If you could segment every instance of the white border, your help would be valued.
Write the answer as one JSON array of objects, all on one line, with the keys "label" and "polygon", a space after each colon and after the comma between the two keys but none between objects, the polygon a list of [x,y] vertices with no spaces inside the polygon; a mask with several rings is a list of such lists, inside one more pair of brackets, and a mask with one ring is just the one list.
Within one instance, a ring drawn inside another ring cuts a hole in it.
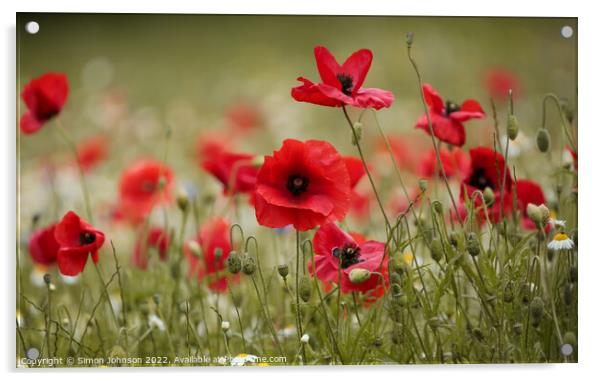
[{"label": "white border", "polygon": [[[170,372],[176,372],[185,377],[221,377],[225,374],[242,379],[291,380],[310,378],[319,375],[347,380],[381,378],[393,380],[438,378],[446,381],[454,379],[507,380],[517,376],[554,380],[564,380],[585,377],[595,372],[602,341],[601,285],[599,281],[602,269],[602,251],[598,246],[601,196],[600,157],[594,154],[600,150],[602,125],[599,111],[602,101],[599,95],[601,62],[600,49],[601,24],[600,15],[589,2],[565,1],[528,2],[523,0],[503,0],[491,5],[486,1],[432,0],[425,1],[347,0],[334,1],[308,0],[295,2],[254,0],[196,2],[183,0],[126,2],[122,0],[106,0],[95,2],[76,0],[22,0],[15,4],[2,1],[0,16],[2,20],[2,91],[0,95],[1,116],[5,122],[1,128],[2,160],[0,167],[2,201],[0,235],[3,278],[3,308],[0,314],[3,342],[1,348],[2,370],[12,377],[36,379],[50,375],[59,377],[63,380],[87,378],[100,380],[119,372],[115,369],[90,371],[44,372],[36,371],[14,372],[14,315],[15,157],[15,12],[100,12],[123,13],[218,13],[263,14],[277,13],[292,14],[407,15],[510,16],[578,17],[579,59],[579,107],[580,137],[579,141],[580,181],[580,249],[579,364],[559,365],[503,366],[479,365],[473,366],[338,367],[280,368],[245,369],[235,370],[218,368],[125,370],[125,373],[144,372],[144,378],[163,379]],[[200,375],[184,375],[192,372]]]}]

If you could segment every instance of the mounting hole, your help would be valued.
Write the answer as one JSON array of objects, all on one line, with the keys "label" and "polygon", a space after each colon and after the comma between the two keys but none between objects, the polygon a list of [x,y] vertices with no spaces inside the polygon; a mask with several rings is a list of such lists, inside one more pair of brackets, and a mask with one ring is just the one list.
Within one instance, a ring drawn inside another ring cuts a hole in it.
[{"label": "mounting hole", "polygon": [[573,352],[573,348],[571,344],[565,343],[560,348],[562,355],[566,356],[570,356]]},{"label": "mounting hole", "polygon": [[31,34],[35,34],[39,32],[40,27],[38,23],[34,21],[30,21],[26,23],[25,28],[26,31]]},{"label": "mounting hole", "polygon": [[573,35],[573,28],[570,26],[566,25],[561,28],[561,35],[565,38],[571,38]]}]

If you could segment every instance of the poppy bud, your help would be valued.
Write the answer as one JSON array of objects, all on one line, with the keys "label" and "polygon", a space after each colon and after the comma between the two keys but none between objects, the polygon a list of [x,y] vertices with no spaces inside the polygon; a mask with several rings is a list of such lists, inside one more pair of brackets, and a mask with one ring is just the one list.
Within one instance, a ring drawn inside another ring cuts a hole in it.
[{"label": "poppy bud", "polygon": [[438,262],[443,258],[444,252],[443,246],[441,242],[438,238],[436,238],[432,240],[430,250],[432,259]]},{"label": "poppy bud", "polygon": [[390,283],[392,284],[401,285],[401,276],[399,273],[395,272],[391,273],[390,274]]},{"label": "poppy bud", "polygon": [[493,191],[490,187],[486,187],[483,192],[483,196],[485,203],[487,207],[491,207],[495,201],[495,195]]},{"label": "poppy bud", "polygon": [[537,142],[538,149],[543,153],[547,152],[549,148],[550,144],[550,135],[547,129],[541,128],[540,128],[537,134],[536,140]]},{"label": "poppy bud", "polygon": [[442,215],[443,213],[443,208],[441,202],[440,202],[437,200],[436,200],[431,203],[433,209],[437,214]]},{"label": "poppy bud", "polygon": [[243,256],[242,265],[242,272],[247,275],[253,275],[256,269],[256,264],[254,258],[248,255]]},{"label": "poppy bud", "polygon": [[281,277],[285,280],[289,273],[289,268],[287,264],[282,264],[277,267],[278,272]]},{"label": "poppy bud", "polygon": [[541,227],[543,218],[542,211],[539,207],[534,204],[530,203],[527,206],[527,214],[530,219],[534,222],[536,226]]},{"label": "poppy bud", "polygon": [[183,212],[187,212],[189,205],[189,199],[187,194],[183,191],[181,191],[177,196],[177,200],[176,198],[178,208]]},{"label": "poppy bud", "polygon": [[550,218],[550,212],[546,205],[544,204],[538,205],[542,215],[542,227],[546,225],[549,222]]},{"label": "poppy bud", "polygon": [[455,231],[454,231],[450,233],[449,238],[451,245],[457,248],[462,242],[462,235]]},{"label": "poppy bud", "polygon": [[362,135],[362,128],[363,126],[361,122],[355,122],[353,125],[353,129],[354,131],[352,137],[352,144],[356,146],[361,139]]},{"label": "poppy bud", "polygon": [[355,268],[350,271],[349,276],[351,283],[356,284],[360,284],[365,282],[370,278],[371,274],[369,270],[361,268]]},{"label": "poppy bud", "polygon": [[50,285],[51,283],[51,275],[47,273],[45,274],[44,274],[43,278],[44,282],[46,285]]},{"label": "poppy bud", "polygon": [[236,251],[232,250],[234,251],[231,251],[227,259],[227,266],[228,270],[230,273],[235,274],[239,273],[242,269],[242,262],[239,255],[238,255]]},{"label": "poppy bud", "polygon": [[311,283],[309,277],[306,276],[302,276],[299,280],[299,295],[304,302],[308,302],[311,296]]},{"label": "poppy bud", "polygon": [[517,119],[515,115],[509,115],[507,121],[507,135],[510,140],[514,141],[518,135],[519,129],[519,127]]},{"label": "poppy bud", "polygon": [[188,247],[190,251],[195,257],[200,258],[202,255],[202,250],[200,244],[196,241],[189,241],[188,243]]},{"label": "poppy bud", "polygon": [[535,297],[532,301],[530,307],[530,311],[532,319],[533,326],[537,327],[540,324],[543,317],[544,311],[544,304],[543,300],[539,297]]},{"label": "poppy bud", "polygon": [[406,43],[408,46],[408,47],[412,45],[413,44],[414,34],[413,32],[407,32],[406,35]]},{"label": "poppy bud", "polygon": [[427,190],[428,184],[427,180],[425,179],[420,179],[418,182],[419,188],[421,192],[425,192]]},{"label": "poppy bud", "polygon": [[480,245],[475,233],[469,233],[466,244],[466,249],[469,254],[474,257],[475,256],[479,255],[480,251]]},{"label": "poppy bud", "polygon": [[571,331],[567,331],[564,336],[563,341],[565,344],[569,344],[574,347],[576,347],[577,343],[577,339],[575,333]]},{"label": "poppy bud", "polygon": [[399,273],[398,275],[397,272],[401,272],[405,270],[406,268],[406,264],[403,258],[403,254],[401,253],[396,253],[390,261],[391,267],[395,272],[394,274],[397,274],[399,277]]}]

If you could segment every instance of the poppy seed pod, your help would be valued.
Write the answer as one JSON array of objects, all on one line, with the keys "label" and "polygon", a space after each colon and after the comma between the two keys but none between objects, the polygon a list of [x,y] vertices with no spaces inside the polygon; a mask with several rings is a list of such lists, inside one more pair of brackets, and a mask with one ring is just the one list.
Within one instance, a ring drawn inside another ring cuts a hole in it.
[{"label": "poppy seed pod", "polygon": [[183,212],[187,212],[187,211],[189,207],[189,199],[187,194],[184,191],[180,191],[176,199],[178,208]]},{"label": "poppy seed pod", "polygon": [[541,128],[540,128],[537,134],[536,140],[538,148],[540,152],[544,153],[548,151],[550,144],[550,135],[547,129]]},{"label": "poppy seed pod", "polygon": [[287,264],[282,264],[277,267],[277,270],[280,276],[285,280],[289,273],[289,268]]},{"label": "poppy seed pod", "polygon": [[479,255],[480,251],[480,245],[475,233],[469,233],[468,238],[467,236],[466,248],[467,252],[472,256],[476,256]]},{"label": "poppy seed pod", "polygon": [[486,207],[490,207],[494,204],[495,200],[495,195],[491,187],[486,187],[483,192],[483,196],[485,203],[488,206]]},{"label": "poppy seed pod", "polygon": [[248,255],[243,256],[242,265],[242,272],[247,275],[253,275],[256,269],[256,264],[254,258]]},{"label": "poppy seed pod", "polygon": [[308,302],[311,297],[311,283],[309,277],[305,276],[302,276],[299,280],[299,295],[304,302]]},{"label": "poppy seed pod", "polygon": [[231,251],[227,259],[227,267],[229,272],[233,274],[235,274],[239,273],[242,269],[242,262],[239,255],[238,255],[236,251]]},{"label": "poppy seed pod", "polygon": [[349,278],[352,284],[360,284],[366,282],[371,276],[371,274],[369,270],[361,268],[356,268],[352,270],[351,270],[349,274]]},{"label": "poppy seed pod", "polygon": [[507,121],[507,135],[510,140],[514,141],[518,135],[519,129],[519,127],[517,119],[515,115],[509,115]]},{"label": "poppy seed pod", "polygon": [[432,259],[438,262],[442,259],[444,254],[444,250],[443,246],[441,242],[438,238],[436,238],[432,240],[430,250]]},{"label": "poppy seed pod", "polygon": [[413,44],[414,36],[414,32],[407,32],[406,35],[406,43],[409,47],[410,46]]}]

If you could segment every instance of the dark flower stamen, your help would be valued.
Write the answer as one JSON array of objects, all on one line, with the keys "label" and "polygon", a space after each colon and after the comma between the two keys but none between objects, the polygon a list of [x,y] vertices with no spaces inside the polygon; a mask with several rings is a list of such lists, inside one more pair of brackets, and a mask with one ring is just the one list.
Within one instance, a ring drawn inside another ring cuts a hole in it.
[{"label": "dark flower stamen", "polygon": [[452,101],[448,100],[445,105],[445,113],[446,115],[450,115],[452,113],[460,110],[460,106],[456,103]]},{"label": "dark flower stamen", "polygon": [[341,90],[345,95],[350,96],[352,95],[353,83],[353,78],[350,76],[346,74],[337,74],[337,78],[341,84]]},{"label": "dark flower stamen", "polygon": [[297,196],[306,191],[309,184],[308,178],[301,175],[295,174],[289,176],[286,186],[289,191],[295,196]]},{"label": "dark flower stamen", "polygon": [[490,181],[486,175],[485,169],[481,168],[476,168],[473,173],[468,183],[472,186],[477,188],[483,190],[487,187],[489,187],[493,190],[497,189],[495,185],[492,181]]},{"label": "dark flower stamen", "polygon": [[97,237],[93,234],[88,232],[81,232],[79,238],[80,244],[83,245],[87,245],[92,243],[95,242],[96,238]]},{"label": "dark flower stamen", "polygon": [[333,256],[340,259],[341,264],[341,268],[345,269],[353,265],[361,262],[360,255],[360,249],[357,245],[353,244],[347,244],[341,248],[334,248],[332,251]]}]

